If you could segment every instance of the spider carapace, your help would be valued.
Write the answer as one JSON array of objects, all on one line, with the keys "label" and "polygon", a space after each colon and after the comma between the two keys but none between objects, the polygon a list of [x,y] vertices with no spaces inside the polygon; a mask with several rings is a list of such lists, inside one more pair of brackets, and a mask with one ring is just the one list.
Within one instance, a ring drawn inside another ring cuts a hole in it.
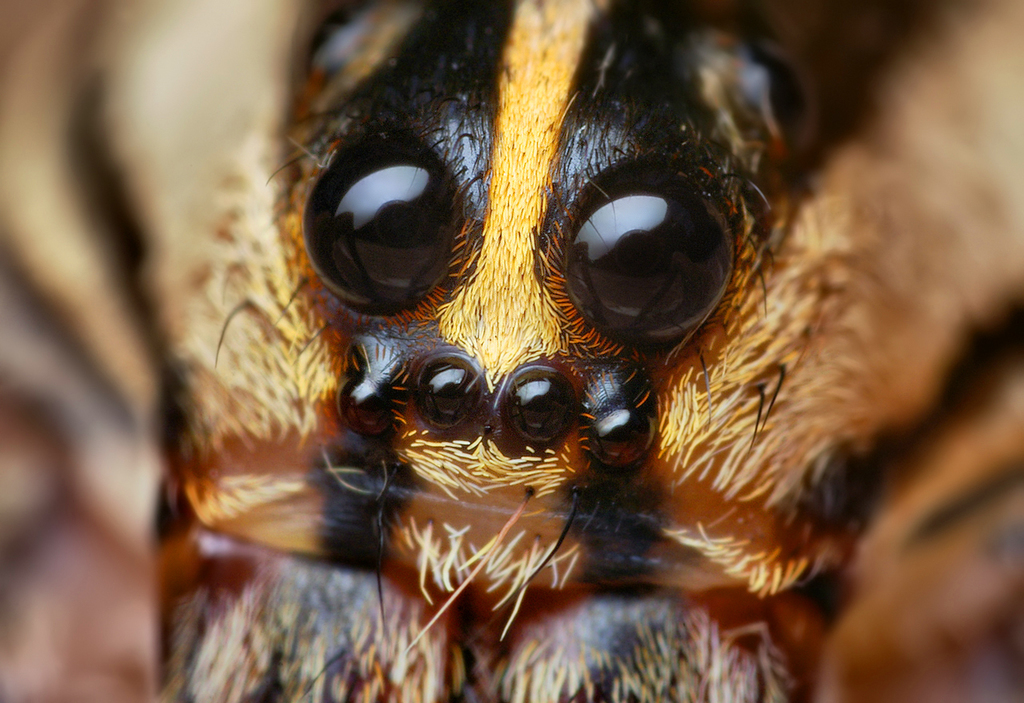
[{"label": "spider carapace", "polygon": [[163,546],[170,630],[166,699],[186,701],[782,701],[797,693],[820,644],[822,609],[798,587],[838,565],[850,552],[853,520],[838,506],[807,498],[848,448],[886,418],[835,396],[857,372],[834,335],[819,341],[840,303],[830,261],[846,243],[786,221],[794,195],[790,156],[806,125],[801,83],[769,42],[705,25],[670,3],[519,2],[378,3],[323,25],[297,95],[290,136],[295,158],[279,169],[263,153],[252,156],[253,171],[271,187],[238,187],[216,236],[212,258],[175,353],[183,363],[185,424],[175,450],[179,516]]}]

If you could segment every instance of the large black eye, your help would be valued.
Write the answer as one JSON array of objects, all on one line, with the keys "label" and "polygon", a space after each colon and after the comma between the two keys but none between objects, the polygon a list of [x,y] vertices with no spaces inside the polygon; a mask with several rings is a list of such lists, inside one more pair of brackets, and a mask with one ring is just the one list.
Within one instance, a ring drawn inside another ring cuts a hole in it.
[{"label": "large black eye", "polygon": [[732,244],[721,218],[703,198],[680,186],[667,186],[615,195],[591,209],[569,248],[566,269],[568,291],[579,310],[596,326],[612,336],[634,343],[660,343],[676,341],[705,319],[723,295],[732,269]]},{"label": "large black eye", "polygon": [[416,303],[440,281],[447,270],[455,228],[453,188],[440,161],[431,152],[395,142],[380,141],[338,155],[320,176],[307,203],[304,219],[305,242],[313,267],[330,290],[351,306],[370,313],[392,313]]}]

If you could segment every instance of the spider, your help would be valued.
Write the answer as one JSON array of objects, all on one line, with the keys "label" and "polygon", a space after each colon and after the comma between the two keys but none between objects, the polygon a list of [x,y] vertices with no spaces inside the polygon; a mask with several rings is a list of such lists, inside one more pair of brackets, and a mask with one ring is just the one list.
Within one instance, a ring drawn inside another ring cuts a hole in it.
[{"label": "spider", "polygon": [[[69,636],[41,660],[83,662],[76,671],[111,670],[119,640],[71,656],[92,602],[96,613],[151,609],[136,652],[138,693],[152,686],[154,596],[100,600],[110,582],[146,584],[147,521],[157,514],[163,701],[784,701],[1006,696],[1019,692],[1022,486],[1020,316],[1024,245],[1014,194],[1020,140],[1005,128],[1018,92],[1003,61],[1021,61],[1003,37],[1023,20],[1011,3],[863,6],[822,3],[823,28],[785,2],[734,8],[713,3],[396,1],[359,3],[153,4],[98,15],[63,8],[17,52],[6,122],[3,214],[4,424],[16,477],[44,476],[13,491],[11,545],[28,544],[9,601],[29,603],[8,632],[46,632],[47,603],[65,604]],[[86,558],[61,568],[90,578],[54,579],[44,567],[62,539]],[[893,36],[875,44],[843,24],[872,16],[891,22]],[[15,701],[47,687],[22,675],[0,680]],[[11,653],[34,652],[32,637],[11,637]],[[47,152],[55,128],[71,136]]]}]

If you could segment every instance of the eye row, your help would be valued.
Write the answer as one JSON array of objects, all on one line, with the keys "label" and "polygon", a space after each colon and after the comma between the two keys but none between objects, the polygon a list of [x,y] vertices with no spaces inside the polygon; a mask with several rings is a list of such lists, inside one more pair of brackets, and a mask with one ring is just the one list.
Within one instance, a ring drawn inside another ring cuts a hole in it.
[{"label": "eye row", "polygon": [[[593,180],[600,199],[582,208],[561,262],[568,294],[579,312],[589,323],[612,338],[637,345],[676,342],[702,322],[719,302],[728,283],[733,262],[732,237],[719,210],[682,178],[636,166],[613,169]],[[373,139],[338,154],[319,176],[307,202],[304,217],[304,240],[314,269],[329,290],[351,308],[368,314],[387,315],[412,307],[441,283],[450,267],[454,239],[461,225],[455,181],[436,153],[408,141]]]},{"label": "eye row", "polygon": [[464,438],[486,436],[507,456],[550,447],[576,427],[581,445],[599,468],[624,469],[637,467],[652,446],[657,430],[657,401],[650,378],[642,369],[627,362],[603,366],[597,373],[586,373],[577,389],[563,369],[543,361],[524,365],[490,390],[481,367],[473,359],[454,349],[440,349],[416,361],[388,342],[365,335],[350,348],[347,366],[337,397],[337,410],[346,427],[365,437],[382,437],[394,431],[396,417],[405,417],[431,431]]}]

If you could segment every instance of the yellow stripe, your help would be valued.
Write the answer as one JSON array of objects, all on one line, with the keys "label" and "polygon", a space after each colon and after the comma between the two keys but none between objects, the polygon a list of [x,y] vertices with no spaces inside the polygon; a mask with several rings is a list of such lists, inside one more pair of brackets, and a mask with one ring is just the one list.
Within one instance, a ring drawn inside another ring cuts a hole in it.
[{"label": "yellow stripe", "polygon": [[551,164],[555,156],[562,117],[571,99],[569,93],[595,7],[593,0],[525,0],[517,6],[504,53],[495,130],[495,144],[487,213],[483,230],[483,245],[476,263],[476,275],[439,314],[441,336],[480,360],[491,384],[520,365],[560,350],[560,329],[555,307],[534,274],[535,235],[546,213]]}]

